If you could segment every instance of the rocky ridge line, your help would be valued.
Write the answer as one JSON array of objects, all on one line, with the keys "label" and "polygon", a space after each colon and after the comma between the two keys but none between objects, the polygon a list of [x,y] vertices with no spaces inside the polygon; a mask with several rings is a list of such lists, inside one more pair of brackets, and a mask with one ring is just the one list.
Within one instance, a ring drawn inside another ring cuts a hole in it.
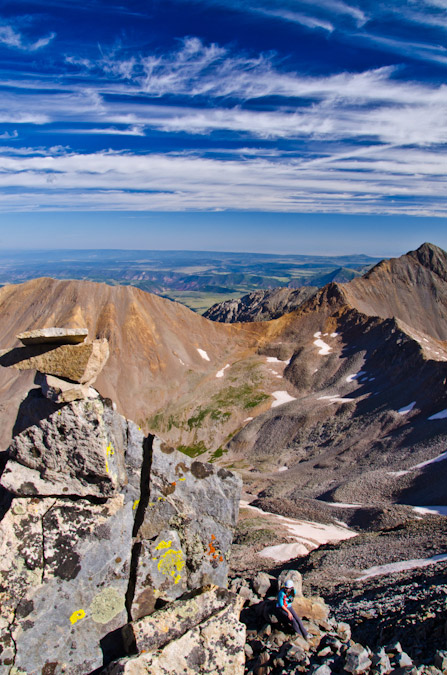
[{"label": "rocky ridge line", "polygon": [[[70,402],[54,401],[56,385],[32,391],[19,411],[16,427],[22,429],[13,439],[1,479],[3,508],[0,536],[0,675],[85,675],[102,672],[103,667],[119,659],[103,672],[176,673],[174,659],[181,643],[185,673],[202,673],[243,672],[245,628],[239,621],[240,601],[226,590],[229,549],[237,516],[241,481],[234,473],[192,460],[152,436],[146,437],[137,425],[118,414],[112,402],[89,391]],[[62,373],[72,372],[76,352],[71,352],[67,368]],[[165,623],[177,628],[166,635]],[[81,353],[83,344],[72,347]],[[41,349],[40,344],[26,349]]]}]

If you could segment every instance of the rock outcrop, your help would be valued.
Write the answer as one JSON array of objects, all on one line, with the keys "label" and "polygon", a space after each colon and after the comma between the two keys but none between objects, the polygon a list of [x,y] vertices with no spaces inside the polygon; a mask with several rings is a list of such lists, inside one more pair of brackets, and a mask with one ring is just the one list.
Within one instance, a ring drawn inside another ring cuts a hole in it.
[{"label": "rock outcrop", "polygon": [[3,354],[0,358],[0,364],[7,367],[11,366],[19,370],[36,370],[42,373],[59,377],[74,382],[82,384],[93,384],[104,366],[109,356],[109,348],[107,340],[94,340],[93,342],[74,345],[66,344],[55,346],[51,343],[47,344],[41,343],[14,349]]},{"label": "rock outcrop", "polygon": [[269,290],[259,290],[248,294],[239,299],[235,299],[217,303],[208,309],[203,315],[213,321],[225,323],[267,321],[278,318],[284,314],[295,310],[316,293],[318,289],[314,285],[297,289],[285,288],[277,288]]},{"label": "rock outcrop", "polygon": [[135,649],[139,654],[116,661],[103,671],[104,675],[132,674],[169,675],[176,673],[187,675],[218,675],[243,673],[245,660],[244,650],[245,640],[245,626],[239,620],[239,614],[243,604],[243,598],[227,591],[215,588],[204,589],[167,606],[140,620],[130,624],[123,630],[126,647],[130,653]]},{"label": "rock outcrop", "polygon": [[[85,675],[136,649],[148,650],[145,633],[154,635],[168,615],[174,632],[168,640],[164,634],[160,664],[174,662],[167,656],[174,648],[169,645],[183,639],[185,663],[202,658],[211,674],[214,662],[235,664],[231,672],[243,673],[244,628],[238,621],[240,607],[236,598],[218,586],[226,586],[229,548],[237,516],[241,481],[235,474],[191,459],[150,436],[146,438],[137,425],[118,414],[112,402],[97,396],[62,404],[52,402],[36,391],[30,399],[36,410],[50,406],[50,413],[25,428],[13,438],[1,480],[3,502],[10,502],[0,526],[0,673]],[[155,669],[155,660],[148,670],[117,670],[112,672],[180,672],[184,671]],[[187,619],[196,605],[203,609],[188,623]],[[170,602],[157,620],[158,606]],[[189,593],[178,605],[171,601]],[[200,591],[202,587],[212,584],[214,590]],[[120,630],[130,622],[122,639]],[[155,611],[153,629],[150,616]]]}]

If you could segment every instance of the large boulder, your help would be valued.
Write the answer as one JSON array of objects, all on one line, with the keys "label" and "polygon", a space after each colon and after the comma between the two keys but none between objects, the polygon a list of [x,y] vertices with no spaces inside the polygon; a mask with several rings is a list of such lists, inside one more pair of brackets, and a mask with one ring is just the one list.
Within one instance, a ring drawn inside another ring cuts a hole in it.
[{"label": "large boulder", "polygon": [[119,495],[102,504],[93,504],[87,500],[41,499],[15,499],[11,508],[3,519],[0,535],[0,647],[0,672],[10,672],[1,668],[13,663],[21,674],[34,675],[49,672],[55,674],[85,675],[103,664],[101,640],[126,622],[125,600],[131,560],[133,515],[132,504]]},{"label": "large boulder", "polygon": [[134,646],[139,653],[135,656],[118,660],[102,671],[102,675],[198,675],[243,675],[245,659],[244,647],[245,643],[245,626],[238,620],[243,600],[236,595],[219,589],[204,589],[204,591],[157,611],[149,617],[127,627]]},{"label": "large boulder", "polygon": [[192,460],[155,439],[153,445],[148,490],[145,499],[141,525],[137,534],[139,558],[132,611],[134,619],[152,612],[158,599],[172,600],[181,596],[184,592],[209,584],[227,586],[228,557],[239,508],[239,499],[242,483],[238,475],[213,465]]},{"label": "large boulder", "polygon": [[93,383],[103,368],[109,356],[108,340],[102,339],[87,343],[74,345],[70,344],[58,345],[39,344],[15,348],[2,354],[0,358],[0,365],[7,367],[13,367],[18,370],[36,370],[42,373],[56,376],[64,379],[83,384],[88,383]]},{"label": "large boulder", "polygon": [[[124,465],[129,436],[128,427],[135,425],[116,413],[111,405],[99,399],[73,402],[62,407],[37,423],[27,428],[14,438],[9,448],[9,460],[1,478],[1,485],[17,496],[48,496],[109,497],[116,494],[128,482]],[[139,441],[140,453],[143,439],[141,432]]]},{"label": "large boulder", "polygon": [[[241,480],[230,472],[192,460],[151,437],[146,438],[138,427],[118,414],[110,401],[99,398],[60,405],[50,404],[50,413],[23,430],[13,441],[1,481],[2,502],[6,504],[0,531],[0,673],[25,673],[29,675],[86,675],[125,654],[120,630],[124,625],[154,611],[157,599],[168,601],[206,584],[226,585],[228,551],[238,510]],[[171,641],[147,672],[174,672],[172,645],[181,641],[182,660],[192,672],[203,660],[205,672],[217,672],[216,663],[242,664],[244,628],[239,624],[235,601],[225,591],[215,589],[197,599],[194,594],[169,608],[172,626],[182,626],[181,633],[171,634]],[[200,625],[188,620],[195,605],[199,607]],[[151,631],[147,622],[137,641],[142,644]],[[47,401],[34,394],[28,402]],[[16,496],[12,500],[5,487]]]}]

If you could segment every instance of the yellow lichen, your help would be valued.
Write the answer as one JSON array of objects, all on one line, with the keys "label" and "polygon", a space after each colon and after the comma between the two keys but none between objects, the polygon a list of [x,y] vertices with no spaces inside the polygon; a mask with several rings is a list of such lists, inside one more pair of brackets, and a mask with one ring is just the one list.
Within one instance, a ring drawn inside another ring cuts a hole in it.
[{"label": "yellow lichen", "polygon": [[156,551],[164,551],[158,560],[157,569],[163,574],[172,577],[175,585],[180,582],[181,576],[180,572],[184,568],[185,564],[183,553],[180,548],[178,550],[171,548],[172,540],[167,541],[161,541],[155,548]]},{"label": "yellow lichen", "polygon": [[72,613],[70,617],[70,621],[72,625],[73,625],[83,618],[85,618],[86,614],[84,610],[83,609],[79,609]]}]

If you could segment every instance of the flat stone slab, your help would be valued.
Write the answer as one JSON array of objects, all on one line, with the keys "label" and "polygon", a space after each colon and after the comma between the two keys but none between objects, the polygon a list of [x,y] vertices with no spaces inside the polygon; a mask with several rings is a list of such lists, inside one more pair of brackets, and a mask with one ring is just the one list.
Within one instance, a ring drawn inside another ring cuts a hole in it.
[{"label": "flat stone slab", "polygon": [[82,384],[93,383],[103,368],[109,356],[109,350],[108,341],[104,339],[77,345],[62,345],[51,347],[51,345],[37,344],[13,349],[0,356],[0,365],[7,367],[13,367],[19,370],[35,370],[45,374],[51,375]]},{"label": "flat stone slab", "polygon": [[43,344],[75,344],[82,343],[88,335],[88,328],[72,328],[50,327],[48,328],[38,329],[24,332],[19,334],[16,336],[24,345]]},{"label": "flat stone slab", "polygon": [[148,616],[128,624],[123,629],[124,644],[128,654],[134,653],[135,647],[138,653],[158,650],[173,640],[177,639],[209,618],[224,609],[231,606],[240,613],[243,603],[241,597],[223,588],[212,586],[199,589],[186,597],[170,603]]},{"label": "flat stone slab", "polygon": [[[142,650],[138,656],[119,660],[109,665],[105,670],[101,671],[102,675],[198,675],[243,675],[245,662],[245,625],[238,620],[242,602],[228,600],[228,605],[219,611],[219,604],[216,602],[215,611],[210,616],[201,618],[194,626],[194,603],[189,608],[186,604],[174,603],[173,607],[178,606],[179,614],[172,613],[172,621],[181,623],[183,619],[185,628],[188,624],[183,615],[192,611],[192,627],[177,638],[170,641],[158,650],[148,651]],[[163,620],[155,630],[162,630]],[[149,617],[147,623],[147,632],[150,633]],[[168,631],[172,629],[172,624],[166,625]]]}]

